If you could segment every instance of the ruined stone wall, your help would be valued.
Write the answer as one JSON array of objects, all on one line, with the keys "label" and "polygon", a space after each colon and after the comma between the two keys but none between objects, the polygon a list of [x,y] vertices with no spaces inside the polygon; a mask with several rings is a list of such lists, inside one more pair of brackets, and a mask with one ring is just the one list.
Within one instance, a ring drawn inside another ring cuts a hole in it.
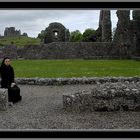
[{"label": "ruined stone wall", "polygon": [[110,10],[103,10],[103,14],[102,25],[102,42],[111,42],[112,41],[112,37],[111,24]]},{"label": "ruined stone wall", "polygon": [[8,45],[0,49],[0,57],[1,59],[5,57],[10,57],[12,59],[17,59],[18,58],[17,47],[14,45]]},{"label": "ruined stone wall", "polygon": [[43,48],[41,45],[28,45],[23,48],[21,49],[18,49],[18,55],[20,58],[31,59],[40,59],[42,57],[40,53]]},{"label": "ruined stone wall", "polygon": [[126,82],[117,82],[115,83],[107,82],[103,84],[99,83],[95,85],[93,85],[93,88],[89,90],[84,90],[74,93],[63,93],[63,107],[68,111],[74,111],[78,112],[85,111],[126,111],[140,111],[140,81],[134,82],[124,81]]},{"label": "ruined stone wall", "polygon": [[8,27],[10,28],[6,27],[4,32],[4,36],[17,36],[21,35],[21,31],[19,30],[15,30],[15,27]]},{"label": "ruined stone wall", "polygon": [[95,32],[96,40],[99,42],[103,41],[102,40],[102,24],[103,14],[103,10],[100,10],[99,21],[99,26],[97,30]]},{"label": "ruined stone wall", "polygon": [[133,38],[134,36],[134,40],[135,44],[134,43],[135,47],[135,51],[136,49],[135,54],[136,56],[140,56],[140,10],[133,10],[132,17],[133,15],[132,28],[133,32],[132,33],[134,34]]},{"label": "ruined stone wall", "polygon": [[96,42],[55,42],[51,43],[43,45],[29,45],[25,47],[23,51],[25,53],[22,53],[22,57],[26,59],[74,59],[78,58],[85,59],[104,58],[116,58],[117,56],[115,53],[115,51],[111,43],[103,42],[104,43]]},{"label": "ruined stone wall", "polygon": [[44,42],[45,44],[53,42],[62,42],[69,41],[70,34],[69,30],[64,27],[61,23],[53,22],[55,23],[51,23],[48,25],[50,26],[45,29],[45,33]]},{"label": "ruined stone wall", "polygon": [[117,10],[116,15],[117,13],[118,20],[117,27],[114,37],[113,41],[113,45],[116,47],[118,55],[121,57],[119,58],[130,58],[131,54],[132,56],[131,49],[131,48],[135,47],[132,45],[134,45],[132,39],[130,25],[131,25],[130,18],[130,10]]},{"label": "ruined stone wall", "polygon": [[2,58],[6,56],[8,56],[13,59],[19,59],[17,58],[28,59],[99,59],[120,58],[120,56],[118,53],[116,46],[112,45],[114,44],[110,42],[53,42],[53,43],[38,45],[28,45],[23,48],[18,48],[14,45],[8,45],[0,49],[0,58]]},{"label": "ruined stone wall", "polygon": [[96,30],[95,35],[97,39],[98,42],[111,42],[112,40],[112,36],[111,25],[112,27],[111,21],[110,10],[100,10],[99,25],[98,29]]}]

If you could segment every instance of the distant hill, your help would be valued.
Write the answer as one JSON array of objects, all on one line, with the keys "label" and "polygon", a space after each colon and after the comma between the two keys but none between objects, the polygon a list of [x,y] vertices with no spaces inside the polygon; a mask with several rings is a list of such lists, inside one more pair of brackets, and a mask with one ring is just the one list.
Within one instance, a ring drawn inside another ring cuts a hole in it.
[{"label": "distant hill", "polygon": [[18,36],[16,37],[1,37],[0,40],[0,47],[2,47],[6,45],[9,45],[13,43],[14,44],[19,48],[21,48],[25,46],[26,45],[31,45],[29,44],[35,45],[39,45],[41,41],[39,38],[34,38],[23,36]]}]

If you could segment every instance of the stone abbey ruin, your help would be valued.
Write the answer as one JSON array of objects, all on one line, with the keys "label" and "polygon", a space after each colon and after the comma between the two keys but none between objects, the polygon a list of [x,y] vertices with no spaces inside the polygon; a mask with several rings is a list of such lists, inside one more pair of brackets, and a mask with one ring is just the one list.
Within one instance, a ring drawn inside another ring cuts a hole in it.
[{"label": "stone abbey ruin", "polygon": [[15,30],[15,27],[8,27],[10,28],[6,27],[4,32],[4,36],[17,36],[21,35],[21,31],[19,30]]},{"label": "stone abbey ruin", "polygon": [[64,42],[69,41],[70,34],[69,30],[65,28],[62,24],[55,22],[48,25],[50,26],[47,28],[46,27],[45,34],[44,43],[47,44],[45,43],[60,42]]},{"label": "stone abbey ruin", "polygon": [[[64,27],[61,23],[53,22],[55,23],[50,23],[48,27],[45,30],[45,36],[43,42],[38,45],[28,45],[23,47],[25,48],[20,48],[15,51],[17,47],[13,45],[7,46],[5,46],[2,50],[1,48],[0,56],[1,58],[8,55],[12,58],[17,59],[17,58],[30,59],[83,59],[106,58],[128,58],[139,57],[140,55],[140,11],[138,10],[134,10],[132,11],[132,15],[133,19],[131,21],[130,18],[130,10],[117,10],[116,14],[118,18],[117,26],[116,29],[115,34],[112,39],[111,22],[111,14],[110,10],[100,10],[99,26],[95,33],[96,39],[96,41],[92,42],[70,42],[69,40],[70,34],[69,30]],[[11,49],[11,48],[15,48],[15,49]]]},{"label": "stone abbey ruin", "polygon": [[27,33],[25,33],[21,34],[21,30],[16,30],[15,27],[6,27],[4,31],[4,36],[0,36],[0,38],[7,37],[9,37],[22,36],[20,35],[24,36],[28,36]]}]

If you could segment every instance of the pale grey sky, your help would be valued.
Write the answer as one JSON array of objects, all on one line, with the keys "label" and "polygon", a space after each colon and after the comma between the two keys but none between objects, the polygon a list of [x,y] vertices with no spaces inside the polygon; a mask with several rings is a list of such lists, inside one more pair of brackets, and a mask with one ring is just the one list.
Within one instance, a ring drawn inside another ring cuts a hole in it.
[{"label": "pale grey sky", "polygon": [[[45,30],[45,28],[49,26],[50,23],[55,22],[59,22],[63,24],[71,33],[71,31],[80,30],[82,34],[83,33],[85,29],[90,28],[96,29],[98,28],[99,20],[99,16],[100,10],[89,10],[85,9],[87,10],[0,10],[0,34],[3,35],[4,33],[5,27],[15,27],[17,31],[18,30],[20,29],[22,34],[23,33],[25,32],[31,37],[37,37],[37,35],[42,31],[40,30]],[[113,29],[115,27],[118,20],[116,14],[116,10],[111,10],[111,14],[112,26]]]}]

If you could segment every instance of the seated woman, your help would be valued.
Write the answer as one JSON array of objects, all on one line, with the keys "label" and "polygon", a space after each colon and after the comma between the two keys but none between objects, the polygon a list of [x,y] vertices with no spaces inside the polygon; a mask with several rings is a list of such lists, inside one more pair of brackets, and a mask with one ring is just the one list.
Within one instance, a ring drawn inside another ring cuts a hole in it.
[{"label": "seated woman", "polygon": [[0,67],[1,81],[1,88],[7,88],[8,90],[8,101],[11,103],[15,103],[21,100],[20,92],[20,88],[16,85],[14,78],[14,70],[12,66],[10,65],[11,63],[11,61],[9,57],[5,57],[2,62]]}]

